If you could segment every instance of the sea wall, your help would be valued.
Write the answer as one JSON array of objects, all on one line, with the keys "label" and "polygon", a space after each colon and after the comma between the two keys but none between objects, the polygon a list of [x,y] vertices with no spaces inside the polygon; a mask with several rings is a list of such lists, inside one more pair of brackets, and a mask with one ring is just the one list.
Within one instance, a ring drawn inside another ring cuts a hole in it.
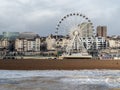
[{"label": "sea wall", "polygon": [[7,70],[73,70],[88,69],[119,69],[120,71],[120,60],[82,60],[76,59],[78,60],[73,59],[67,60],[68,59],[60,60],[56,60],[56,59],[54,60],[50,59],[52,60],[41,59],[43,60],[37,59],[28,59],[30,60],[26,59],[12,60],[2,60],[1,58],[0,63],[0,69]]}]

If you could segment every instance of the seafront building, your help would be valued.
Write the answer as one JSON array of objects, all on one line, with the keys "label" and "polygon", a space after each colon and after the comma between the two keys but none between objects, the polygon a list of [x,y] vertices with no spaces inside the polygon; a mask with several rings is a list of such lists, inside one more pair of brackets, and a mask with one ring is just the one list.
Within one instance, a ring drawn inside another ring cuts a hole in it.
[{"label": "seafront building", "polygon": [[18,51],[16,52],[22,51],[20,52],[25,51],[23,52],[28,51],[32,51],[39,52],[40,50],[40,45],[41,43],[39,35],[31,32],[25,32],[21,33],[17,32],[3,32],[3,33],[0,37],[0,49],[1,51],[6,50],[4,51],[8,50],[6,51],[11,51],[12,48],[12,51]]},{"label": "seafront building", "polygon": [[56,48],[60,48],[58,49],[62,48],[61,49],[67,45],[70,40],[68,39],[67,38],[67,37],[61,35],[55,36],[57,35],[51,35],[53,34],[49,35],[50,36],[46,37],[47,49],[48,50],[56,50]]},{"label": "seafront building", "polygon": [[87,50],[92,49],[97,49],[101,50],[102,49],[106,49],[107,48],[107,44],[108,44],[104,37],[93,37],[95,38],[89,37],[85,37],[87,38],[81,38],[82,42],[85,43],[85,46]]},{"label": "seafront building", "polygon": [[[84,22],[82,23],[81,24],[79,28],[80,28],[80,32],[83,34],[80,36],[85,37],[92,37],[94,33],[94,29],[93,28],[92,23]],[[81,32],[81,30],[82,30],[82,31]]]},{"label": "seafront building", "polygon": [[52,35],[50,35],[47,37],[46,38],[47,50],[56,50],[56,37],[51,34]]},{"label": "seafront building", "polygon": [[102,49],[106,49],[108,47],[108,43],[105,38],[106,37],[97,37],[95,38],[96,44],[96,49],[101,50]]},{"label": "seafront building", "polygon": [[[0,36],[0,50],[2,51],[6,50],[10,50],[11,46],[11,43],[13,47],[11,48],[15,48],[13,50],[17,52],[45,52],[49,53],[50,52],[55,53],[57,49],[59,51],[65,52],[66,50],[67,45],[69,45],[71,41],[70,37],[68,36],[64,36],[60,35],[56,36],[57,35],[52,35],[52,34],[46,37],[42,38],[37,34],[32,32],[25,32],[21,33],[15,32],[5,32],[1,35]],[[99,50],[101,52],[111,53],[112,57],[113,56],[117,53],[117,55],[120,51],[119,48],[120,50],[120,38],[119,36],[113,37],[107,37],[96,36],[96,37],[92,38],[94,37],[81,37],[80,39],[87,50],[92,50],[90,49]],[[12,44],[11,42],[12,40]],[[104,50],[105,49],[107,50]]]},{"label": "seafront building", "polygon": [[1,41],[1,48],[8,48],[9,44],[9,39],[7,38],[3,38],[5,39],[1,39],[0,43]]},{"label": "seafront building", "polygon": [[97,26],[97,33],[96,31],[97,37],[107,37],[107,27],[105,26]]},{"label": "seafront building", "polygon": [[19,36],[19,32],[3,32],[0,38],[0,48],[3,49],[3,48],[8,49],[9,46],[12,41],[13,43],[18,36]]},{"label": "seafront building", "polygon": [[119,49],[120,49],[120,38],[118,37],[114,38],[110,37],[108,38],[109,46],[110,48]]},{"label": "seafront building", "polygon": [[[98,50],[105,49],[106,49],[108,45],[107,40],[106,42],[105,37],[95,37],[94,39],[91,37],[82,37],[79,39],[83,42],[81,43],[84,43],[85,48],[88,50],[93,48],[93,42],[95,46],[94,45],[94,49],[100,49]],[[46,38],[47,48],[49,50],[56,50],[57,45],[58,46],[60,50],[61,47],[61,50],[65,51],[65,47],[66,48],[68,44],[70,44],[71,41],[69,37],[58,37],[58,40],[56,40],[56,36],[50,35]],[[58,41],[58,45],[57,43]]]},{"label": "seafront building", "polygon": [[31,32],[23,32],[25,33],[21,33],[17,39],[15,41],[15,47],[16,51],[23,52],[32,52],[30,51],[39,52],[40,50],[40,45],[41,43],[39,35]]}]

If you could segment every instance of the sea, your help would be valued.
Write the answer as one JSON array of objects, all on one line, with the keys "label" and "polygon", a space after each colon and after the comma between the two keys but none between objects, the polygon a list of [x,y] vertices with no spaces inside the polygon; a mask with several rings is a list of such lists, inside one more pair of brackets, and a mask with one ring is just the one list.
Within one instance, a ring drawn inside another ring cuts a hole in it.
[{"label": "sea", "polygon": [[99,70],[95,69],[97,70],[26,70],[0,70],[0,90],[120,90],[120,70]]}]

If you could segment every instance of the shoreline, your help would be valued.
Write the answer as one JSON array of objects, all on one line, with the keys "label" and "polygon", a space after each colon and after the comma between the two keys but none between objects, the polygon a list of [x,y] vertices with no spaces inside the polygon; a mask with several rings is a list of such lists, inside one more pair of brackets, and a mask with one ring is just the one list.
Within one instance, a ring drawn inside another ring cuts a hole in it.
[{"label": "shoreline", "polygon": [[81,59],[83,60],[77,59],[66,59],[60,60],[56,59],[52,60],[54,59],[25,59],[9,60],[2,60],[1,58],[0,63],[0,70],[74,70],[89,69],[107,69],[120,70],[120,60],[99,60]]}]

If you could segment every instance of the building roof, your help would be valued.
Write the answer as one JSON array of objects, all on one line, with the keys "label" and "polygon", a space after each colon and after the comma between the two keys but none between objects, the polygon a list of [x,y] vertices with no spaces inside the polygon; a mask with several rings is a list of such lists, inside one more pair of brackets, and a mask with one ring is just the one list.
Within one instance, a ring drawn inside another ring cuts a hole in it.
[{"label": "building roof", "polygon": [[50,36],[47,36],[55,39],[57,38],[60,39],[60,38],[64,38],[66,36],[60,35],[55,35],[51,34]]},{"label": "building roof", "polygon": [[25,33],[20,33],[19,37],[18,38],[24,39],[28,39],[32,40],[36,38],[40,38],[40,36],[38,34],[30,32],[23,32]]}]

